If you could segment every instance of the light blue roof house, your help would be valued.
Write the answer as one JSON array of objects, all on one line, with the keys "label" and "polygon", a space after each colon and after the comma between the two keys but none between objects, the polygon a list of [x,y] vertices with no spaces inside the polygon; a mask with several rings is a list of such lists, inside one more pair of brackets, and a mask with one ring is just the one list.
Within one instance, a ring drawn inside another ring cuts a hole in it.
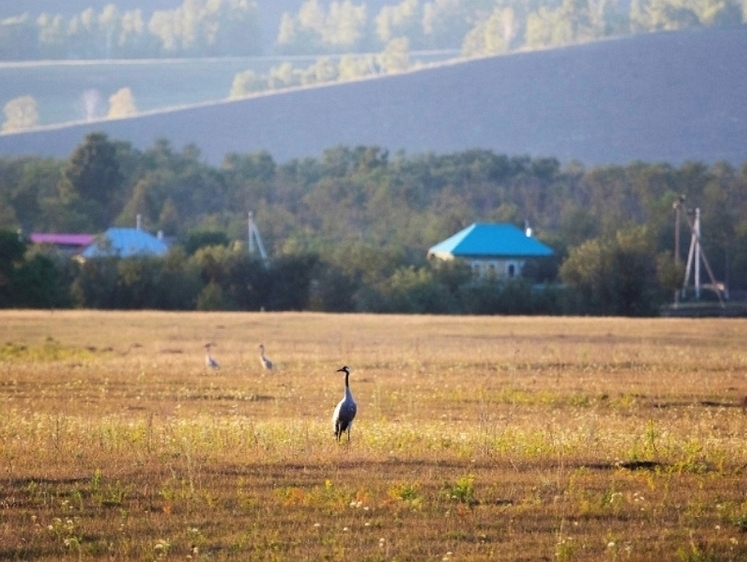
[{"label": "light blue roof house", "polygon": [[463,259],[469,262],[475,274],[480,276],[513,277],[519,276],[526,261],[530,259],[553,256],[552,249],[515,226],[510,224],[497,224],[475,223],[429,249],[428,256],[444,260]]},{"label": "light blue roof house", "polygon": [[80,254],[80,258],[87,259],[101,257],[117,257],[124,258],[142,256],[162,256],[167,253],[168,247],[164,241],[140,229],[113,227],[96,237],[95,241]]}]

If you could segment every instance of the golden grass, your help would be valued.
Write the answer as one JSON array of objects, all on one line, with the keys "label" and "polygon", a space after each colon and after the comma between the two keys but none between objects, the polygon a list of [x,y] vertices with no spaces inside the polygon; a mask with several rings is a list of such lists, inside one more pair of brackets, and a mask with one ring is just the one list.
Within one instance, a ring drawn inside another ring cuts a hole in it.
[{"label": "golden grass", "polygon": [[[746,392],[745,320],[446,317],[299,314],[3,311],[0,322],[0,559],[23,560],[428,560],[747,560],[747,418],[739,405]],[[359,407],[350,445],[334,443],[329,416],[342,394],[342,376],[334,371],[345,363],[352,367],[351,386]],[[204,346],[209,341],[222,369],[210,372],[204,365]],[[279,368],[265,373],[257,357],[259,342]]]}]

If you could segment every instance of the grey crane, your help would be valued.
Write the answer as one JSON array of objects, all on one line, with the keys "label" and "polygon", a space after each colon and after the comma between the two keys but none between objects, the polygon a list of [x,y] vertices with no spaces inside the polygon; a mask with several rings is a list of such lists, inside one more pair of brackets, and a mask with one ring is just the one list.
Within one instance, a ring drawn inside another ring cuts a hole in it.
[{"label": "grey crane", "polygon": [[353,421],[357,412],[357,405],[353,398],[349,385],[349,380],[350,370],[348,366],[344,366],[336,371],[345,373],[345,380],[344,395],[341,401],[337,405],[334,410],[332,419],[333,427],[336,439],[339,443],[343,433],[347,433],[348,442],[350,442],[350,433]]},{"label": "grey crane", "polygon": [[268,370],[272,370],[274,367],[272,361],[265,356],[265,349],[263,344],[259,344],[260,354],[260,362],[264,369]]},{"label": "grey crane", "polygon": [[205,344],[206,352],[205,363],[207,367],[216,370],[220,368],[218,362],[212,357],[210,353],[210,349],[213,344],[212,343]]}]

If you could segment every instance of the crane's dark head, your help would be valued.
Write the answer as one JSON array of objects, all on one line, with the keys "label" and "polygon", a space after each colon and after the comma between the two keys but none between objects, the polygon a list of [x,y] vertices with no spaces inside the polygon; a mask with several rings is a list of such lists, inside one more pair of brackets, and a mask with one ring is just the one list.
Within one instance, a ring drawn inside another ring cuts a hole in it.
[{"label": "crane's dark head", "polygon": [[264,350],[264,346],[263,344],[259,344],[258,348],[262,350]]},{"label": "crane's dark head", "polygon": [[209,343],[206,343],[204,347],[209,350],[210,348],[213,344]]},{"label": "crane's dark head", "polygon": [[348,375],[350,374],[350,370],[348,366],[343,366],[343,367],[337,370],[336,372],[342,372]]}]

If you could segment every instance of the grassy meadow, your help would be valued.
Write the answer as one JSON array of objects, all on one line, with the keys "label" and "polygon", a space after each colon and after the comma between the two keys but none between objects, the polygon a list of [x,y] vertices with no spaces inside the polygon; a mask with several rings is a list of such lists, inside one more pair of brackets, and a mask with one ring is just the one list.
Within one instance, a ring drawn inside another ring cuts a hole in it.
[{"label": "grassy meadow", "polygon": [[[390,316],[295,313],[199,313],[48,311],[1,311],[0,316],[0,560],[330,560],[334,561],[487,560],[747,560],[747,417],[740,406],[747,389],[747,321],[735,319],[648,319]],[[346,363],[351,369],[350,385],[359,407],[350,443],[335,443],[329,418],[343,391],[343,375],[334,371]],[[260,342],[278,369],[263,372],[257,355]],[[210,341],[221,370],[207,370],[204,345]]]}]

